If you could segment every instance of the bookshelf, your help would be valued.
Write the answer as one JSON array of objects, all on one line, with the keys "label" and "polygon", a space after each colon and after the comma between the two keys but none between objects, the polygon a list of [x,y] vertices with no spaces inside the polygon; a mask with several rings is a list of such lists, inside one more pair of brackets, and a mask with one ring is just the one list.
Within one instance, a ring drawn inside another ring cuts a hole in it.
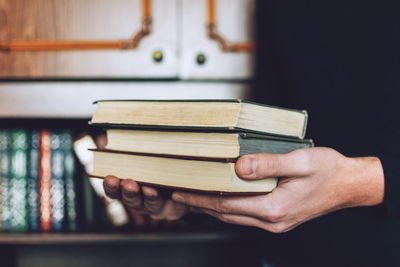
[{"label": "bookshelf", "polygon": [[[93,101],[103,99],[249,99],[253,59],[253,53],[227,53],[222,51],[216,42],[208,37],[206,26],[206,1],[152,0],[153,24],[151,34],[143,38],[136,49],[125,51],[8,52],[0,51],[0,129],[11,128],[35,128],[70,129],[75,136],[85,132],[97,134],[96,130],[89,128],[87,122],[94,110]],[[218,225],[214,222],[198,227],[168,230],[153,229],[149,230],[115,229],[107,225],[94,224],[78,232],[68,233],[0,233],[0,265],[13,267],[34,266],[195,266],[252,266],[258,263],[255,256],[260,235],[251,231]],[[0,13],[5,15],[6,19],[0,21],[0,43],[15,40],[53,40],[57,39],[74,40],[88,39],[92,40],[119,39],[128,37],[140,28],[140,0],[93,1],[61,0],[51,6],[48,0],[6,0],[0,7]],[[227,11],[218,13],[218,29],[229,40],[247,41],[252,38],[248,31],[252,26],[253,0],[218,0],[216,10]],[[162,61],[155,58],[156,53],[161,53]],[[95,208],[101,210],[101,204],[98,200]],[[199,64],[199,55],[204,59]]]}]

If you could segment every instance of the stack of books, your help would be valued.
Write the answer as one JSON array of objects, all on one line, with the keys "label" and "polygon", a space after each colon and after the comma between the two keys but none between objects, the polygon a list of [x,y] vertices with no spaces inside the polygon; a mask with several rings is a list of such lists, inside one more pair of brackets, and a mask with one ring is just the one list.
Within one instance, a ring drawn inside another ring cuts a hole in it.
[{"label": "stack of books", "polygon": [[132,179],[141,184],[180,189],[230,194],[264,193],[274,189],[278,181],[274,178],[251,181],[243,180],[236,175],[234,165],[239,156],[252,153],[286,153],[295,150],[314,146],[312,140],[304,140],[307,122],[307,111],[292,110],[239,100],[106,100],[96,102],[97,107],[90,124],[107,128],[108,145],[103,149],[94,149],[94,168],[92,176],[102,178],[108,175],[113,175],[123,179]]},{"label": "stack of books", "polygon": [[50,130],[4,129],[0,132],[0,171],[1,220],[1,232],[25,232],[29,231],[38,232],[63,231],[67,230],[72,231],[77,230],[77,210],[75,176],[75,160],[72,148],[72,137],[70,131],[64,130],[48,131]]}]

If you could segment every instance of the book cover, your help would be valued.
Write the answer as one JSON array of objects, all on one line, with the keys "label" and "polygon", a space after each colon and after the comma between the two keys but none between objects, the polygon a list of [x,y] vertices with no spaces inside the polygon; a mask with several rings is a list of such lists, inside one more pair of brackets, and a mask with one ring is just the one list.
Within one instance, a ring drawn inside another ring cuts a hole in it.
[{"label": "book cover", "polygon": [[277,136],[286,136],[292,138],[303,139],[305,135],[308,118],[307,111],[284,108],[235,99],[227,100],[104,100],[93,102],[98,105],[90,123],[92,125],[104,127],[137,129],[160,129],[171,130],[175,129],[199,131],[243,132],[274,135]]},{"label": "book cover", "polygon": [[61,135],[61,144],[64,155],[64,166],[65,188],[66,214],[67,223],[69,231],[77,231],[78,227],[77,220],[77,209],[76,196],[75,173],[75,159],[73,154],[72,145],[72,134],[68,131],[64,131]]},{"label": "book cover", "polygon": [[42,232],[47,232],[51,231],[52,227],[52,218],[51,195],[51,141],[50,132],[47,130],[41,130],[40,133],[40,181],[39,185],[40,213],[40,224]]},{"label": "book cover", "polygon": [[28,175],[27,171],[28,167],[28,135],[26,131],[21,129],[11,131],[11,154],[10,199],[10,207],[11,211],[10,222],[10,230],[14,232],[24,232],[29,229],[28,218]]},{"label": "book cover", "polygon": [[52,215],[52,230],[56,231],[60,231],[64,229],[65,217],[65,201],[64,178],[64,151],[62,147],[62,136],[60,132],[53,131],[51,134],[51,193]]},{"label": "book cover", "polygon": [[1,205],[1,219],[2,231],[10,231],[10,215],[11,215],[9,199],[10,197],[10,152],[11,138],[9,130],[4,130],[0,132],[0,137],[1,149],[0,153],[1,161],[1,200],[2,198]]},{"label": "book cover", "polygon": [[40,157],[39,153],[40,135],[38,130],[34,130],[30,132],[29,139],[29,167],[28,190],[28,194],[29,216],[29,222],[30,230],[36,232],[40,230],[39,192],[39,157]]}]

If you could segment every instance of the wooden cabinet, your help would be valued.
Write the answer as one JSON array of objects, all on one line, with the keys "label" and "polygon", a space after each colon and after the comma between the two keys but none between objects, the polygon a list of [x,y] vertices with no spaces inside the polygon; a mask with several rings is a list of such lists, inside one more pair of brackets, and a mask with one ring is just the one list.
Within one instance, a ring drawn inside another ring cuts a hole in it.
[{"label": "wooden cabinet", "polygon": [[[247,79],[253,76],[253,51],[224,51],[218,39],[210,36],[210,20],[214,21],[216,32],[229,43],[241,42],[248,43],[253,42],[253,17],[255,0],[112,0],[0,0],[0,79],[30,78],[35,79],[73,78],[78,79],[116,79],[120,78],[131,79],[198,79],[202,80],[215,79]],[[75,49],[71,51],[6,51],[5,47],[11,42],[20,41],[26,42],[49,41],[73,41],[86,42],[99,41],[107,44],[129,40],[140,31],[145,13],[142,8],[149,4],[148,15],[151,17],[148,34],[142,38],[134,49]]]},{"label": "wooden cabinet", "polygon": [[[177,0],[153,0],[151,7],[152,20],[151,33],[143,38],[135,49],[89,50],[60,51],[10,52],[0,51],[0,77],[5,78],[139,78],[177,78]],[[100,41],[107,40],[127,40],[131,38],[140,30],[142,23],[142,0],[56,0],[0,0],[0,41],[5,42],[15,41],[60,40]],[[156,61],[153,57],[155,52],[162,53],[162,61]]]}]

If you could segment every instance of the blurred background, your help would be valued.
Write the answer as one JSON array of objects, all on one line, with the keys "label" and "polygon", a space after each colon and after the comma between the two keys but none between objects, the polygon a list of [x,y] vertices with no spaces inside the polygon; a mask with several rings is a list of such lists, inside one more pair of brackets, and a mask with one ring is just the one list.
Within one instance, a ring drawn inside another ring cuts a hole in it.
[{"label": "blurred background", "polygon": [[[257,242],[262,236],[261,231],[222,224],[210,218],[192,215],[177,223],[153,222],[140,223],[125,212],[121,204],[104,197],[101,180],[87,178],[85,170],[90,164],[90,156],[81,151],[95,145],[88,135],[94,138],[102,134],[101,129],[92,129],[87,124],[94,111],[93,101],[104,99],[251,99],[251,84],[254,72],[254,15],[256,4],[253,0],[0,0],[0,120],[2,173],[1,178],[1,210],[0,257],[2,266],[107,266],[111,265],[182,266],[259,266]],[[39,213],[39,205],[50,207],[48,215]]]}]

